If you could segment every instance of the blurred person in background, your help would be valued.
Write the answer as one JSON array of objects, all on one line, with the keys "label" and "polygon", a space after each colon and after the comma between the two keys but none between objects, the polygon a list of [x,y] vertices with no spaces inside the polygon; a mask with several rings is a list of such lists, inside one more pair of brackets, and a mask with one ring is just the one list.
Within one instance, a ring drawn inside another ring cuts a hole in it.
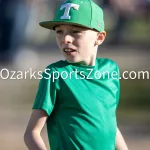
[{"label": "blurred person in background", "polygon": [[111,41],[110,40],[110,44],[117,44],[122,42],[122,35],[123,35],[122,33],[126,24],[130,17],[132,17],[135,12],[137,3],[138,3],[138,1],[132,0],[121,1],[119,0],[103,0],[102,3],[102,4],[104,8],[108,8],[109,9],[115,13],[115,17],[117,18],[116,20],[117,22],[114,28],[112,29],[113,33],[113,37]]},{"label": "blurred person in background", "polygon": [[0,63],[5,65],[13,63],[13,60],[16,54],[20,47],[24,42],[25,35],[25,31],[29,15],[30,3],[31,5],[32,0],[0,0]]},{"label": "blurred person in background", "polygon": [[[136,18],[137,21],[140,17],[144,18],[145,21],[149,22],[150,18],[150,0],[128,0],[124,1],[116,0],[105,0],[99,1],[103,7],[103,9],[110,9],[108,16],[109,17],[113,14],[109,14],[112,13],[115,15],[115,22],[116,20],[115,26],[110,29],[111,32],[113,32],[113,36],[110,42],[110,44],[115,44],[124,43],[124,34],[123,32],[126,30],[126,26],[128,22],[135,18]],[[125,38],[128,38],[127,35]],[[107,18],[109,19],[111,18]]]},{"label": "blurred person in background", "polygon": [[141,13],[143,17],[144,17],[147,22],[149,22],[150,20],[150,0],[139,0],[138,9]]}]

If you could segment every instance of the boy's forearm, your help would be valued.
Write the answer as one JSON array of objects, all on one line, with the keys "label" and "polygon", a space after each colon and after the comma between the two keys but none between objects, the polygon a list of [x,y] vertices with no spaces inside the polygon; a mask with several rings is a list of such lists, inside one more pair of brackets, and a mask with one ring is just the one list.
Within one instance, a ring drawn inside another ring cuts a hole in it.
[{"label": "boy's forearm", "polygon": [[117,127],[116,141],[116,150],[128,150],[128,148],[122,135],[119,129]]},{"label": "boy's forearm", "polygon": [[26,133],[24,136],[24,139],[25,143],[29,150],[47,150],[47,149],[41,136],[40,137],[40,133],[32,131],[34,132],[30,133]]}]

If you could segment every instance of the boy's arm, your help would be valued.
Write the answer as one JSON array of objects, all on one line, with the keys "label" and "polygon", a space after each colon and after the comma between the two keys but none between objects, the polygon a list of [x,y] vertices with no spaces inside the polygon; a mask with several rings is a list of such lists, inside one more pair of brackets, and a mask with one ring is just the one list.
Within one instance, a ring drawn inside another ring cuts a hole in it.
[{"label": "boy's arm", "polygon": [[122,135],[119,129],[118,130],[118,126],[117,128],[116,141],[116,150],[128,150],[128,148]]},{"label": "boy's arm", "polygon": [[47,115],[45,111],[43,110],[33,110],[33,111],[30,118],[27,128],[24,135],[24,141],[29,150],[47,150],[47,149],[40,134],[42,129],[43,128],[45,123],[46,123],[47,117]]}]

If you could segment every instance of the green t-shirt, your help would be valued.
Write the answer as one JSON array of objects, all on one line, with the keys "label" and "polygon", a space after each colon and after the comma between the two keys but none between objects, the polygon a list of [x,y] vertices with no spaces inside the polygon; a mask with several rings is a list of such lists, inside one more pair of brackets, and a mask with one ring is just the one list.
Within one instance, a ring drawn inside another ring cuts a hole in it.
[{"label": "green t-shirt", "polygon": [[118,67],[116,63],[109,59],[101,58],[97,58],[96,61],[95,66],[88,66],[75,63],[69,63],[64,60],[59,61],[48,66],[44,72],[43,77],[40,82],[39,87],[33,107],[33,109],[41,109],[45,110],[48,115],[47,126],[48,136],[51,150],[115,150],[115,141],[117,124],[116,121],[116,109],[118,104],[120,91],[120,87],[118,75],[119,71]]}]

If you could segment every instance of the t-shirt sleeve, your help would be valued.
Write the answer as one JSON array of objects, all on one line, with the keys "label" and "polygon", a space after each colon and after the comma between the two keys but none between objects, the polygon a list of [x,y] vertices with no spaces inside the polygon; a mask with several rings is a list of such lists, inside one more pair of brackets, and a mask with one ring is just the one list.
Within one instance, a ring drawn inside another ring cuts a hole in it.
[{"label": "t-shirt sleeve", "polygon": [[47,114],[49,116],[54,108],[56,101],[57,89],[56,82],[58,81],[53,79],[53,74],[54,70],[52,69],[46,68],[42,75],[42,79],[40,80],[38,89],[34,102],[32,109],[40,109],[44,110]]}]

